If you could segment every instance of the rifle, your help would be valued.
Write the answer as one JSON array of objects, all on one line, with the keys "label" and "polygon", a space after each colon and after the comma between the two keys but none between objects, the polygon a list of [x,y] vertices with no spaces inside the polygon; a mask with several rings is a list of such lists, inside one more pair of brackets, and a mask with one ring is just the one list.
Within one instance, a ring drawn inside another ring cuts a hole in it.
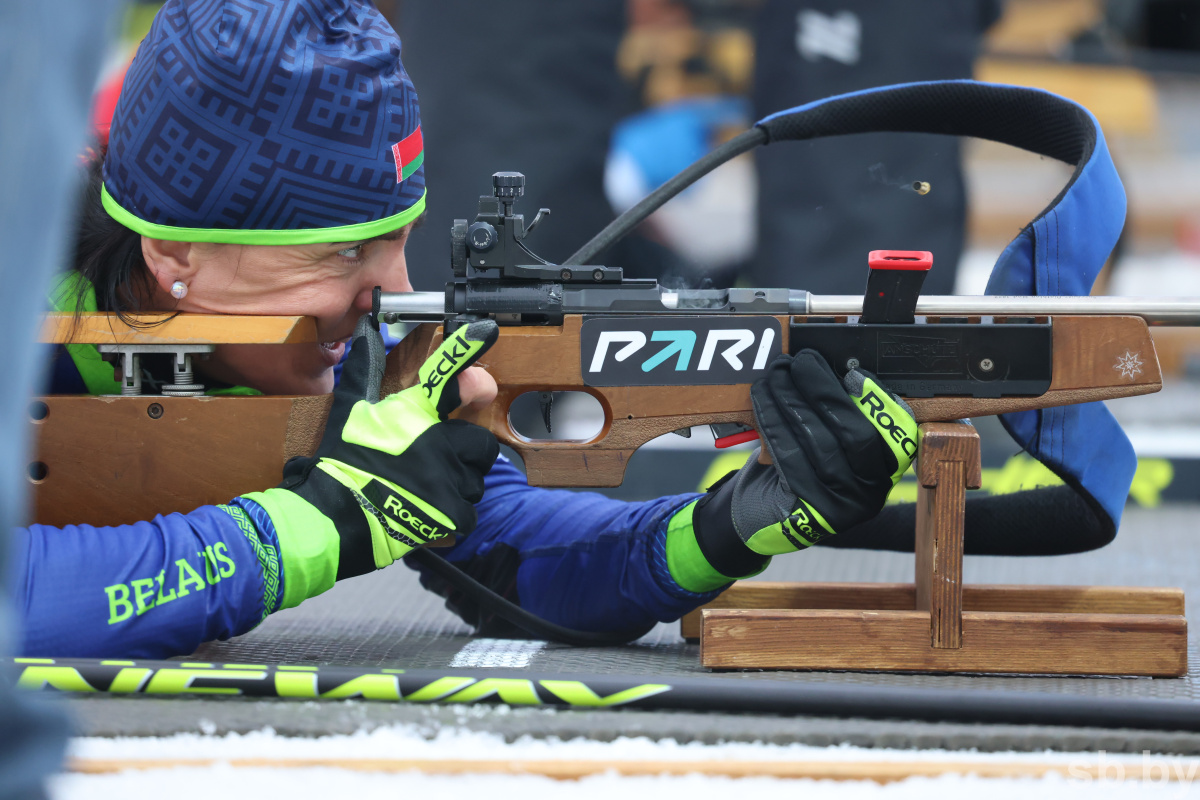
[{"label": "rifle", "polygon": [[[388,356],[383,388],[386,394],[416,383],[416,369],[441,341],[443,327],[482,313],[505,320],[498,341],[480,363],[500,385],[496,402],[482,410],[456,414],[486,427],[523,458],[531,486],[620,486],[628,460],[639,447],[662,434],[705,424],[717,426],[718,445],[753,434],[749,386],[775,354],[813,346],[841,373],[856,365],[871,371],[909,402],[919,422],[959,419],[1158,392],[1163,382],[1148,325],[1200,325],[1200,300],[1155,298],[942,296],[919,298],[913,290],[929,261],[919,254],[875,254],[875,263],[899,260],[907,269],[872,268],[867,297],[819,296],[787,289],[667,290],[652,280],[630,280],[605,267],[603,281],[574,282],[555,269],[557,280],[539,280],[534,288],[511,277],[459,279],[446,293],[463,307],[446,312],[447,296],[439,293],[381,294],[378,315],[383,322],[406,320],[418,323]],[[215,397],[148,395],[130,384],[124,396],[53,396],[40,398],[30,407],[40,451],[30,470],[36,496],[36,521],[47,524],[122,524],[215,502],[277,484],[286,460],[316,451],[331,397]],[[312,320],[304,317],[236,317],[183,314],[171,319],[144,317],[132,328],[105,314],[87,314],[76,327],[71,315],[48,314],[42,341],[92,343],[110,348],[128,362],[123,374],[138,376],[137,353],[177,352],[182,386],[195,386],[190,360],[197,351],[232,343],[295,343],[316,341]],[[524,392],[582,391],[598,399],[606,417],[601,431],[585,441],[535,440],[518,433],[509,422],[509,407]],[[497,231],[511,237],[520,226],[519,214],[499,218]]]},{"label": "rifle", "polygon": [[[865,296],[816,296],[789,288],[667,289],[651,279],[626,279],[619,268],[587,263],[673,195],[726,160],[773,139],[798,139],[863,130],[919,130],[994,138],[1077,164],[1071,185],[1084,180],[1092,158],[1085,136],[1062,136],[1060,128],[1079,129],[1078,107],[1063,100],[1029,115],[1027,90],[946,82],[953,98],[985,98],[991,106],[965,119],[937,116],[948,95],[892,90],[882,116],[842,102],[842,115],[807,107],[770,118],[718,148],[621,216],[562,265],[550,264],[531,252],[525,239],[544,217],[545,209],[527,226],[513,207],[525,188],[520,173],[497,173],[472,222],[455,220],[451,232],[452,279],[444,293],[377,294],[375,313],[381,323],[417,323],[388,357],[383,391],[396,391],[417,382],[416,369],[440,342],[443,330],[484,315],[501,322],[500,338],[480,363],[501,386],[496,403],[458,416],[485,426],[521,455],[532,486],[619,486],[631,454],[658,435],[713,424],[721,444],[754,437],[749,388],[775,354],[814,347],[840,372],[865,367],[909,401],[919,421],[949,420],[1147,394],[1161,389],[1161,373],[1148,325],[1200,325],[1200,299],[1055,297],[920,297],[921,283],[932,262],[928,252],[873,251]],[[199,397],[190,359],[221,344],[314,342],[313,323],[305,318],[166,316],[141,318],[133,328],[100,313],[76,322],[66,315],[49,315],[42,341],[95,343],[125,363],[126,384],[120,397],[43,397],[30,408],[40,453],[30,466],[39,523],[121,524],[212,503],[277,484],[285,461],[312,453],[320,439],[330,397]],[[583,391],[598,399],[606,417],[600,432],[585,441],[534,440],[515,431],[508,420],[511,403],[524,392],[540,392],[546,416],[555,391]],[[175,353],[175,382],[164,387],[162,396],[141,395],[137,360],[143,352]]]}]

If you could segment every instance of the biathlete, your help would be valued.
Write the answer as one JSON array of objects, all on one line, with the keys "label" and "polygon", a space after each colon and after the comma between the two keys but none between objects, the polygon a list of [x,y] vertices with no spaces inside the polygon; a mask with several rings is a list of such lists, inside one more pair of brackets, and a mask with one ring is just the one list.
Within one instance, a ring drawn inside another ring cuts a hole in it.
[{"label": "biathlete", "polygon": [[[756,419],[773,464],[751,459],[707,492],[628,504],[593,494],[531,488],[486,429],[446,417],[459,404],[491,402],[495,381],[473,363],[497,336],[494,321],[461,327],[421,369],[419,385],[383,399],[370,395],[382,354],[378,333],[365,322],[373,287],[408,292],[404,240],[424,209],[423,144],[416,92],[400,62],[400,40],[374,6],[364,0],[171,0],[164,5],[126,75],[103,162],[92,171],[73,270],[59,284],[53,299],[58,310],[303,315],[315,318],[320,345],[222,346],[196,368],[220,392],[308,394],[336,392],[319,457],[290,470],[280,487],[122,527],[34,526],[18,531],[13,571],[26,656],[162,657],[190,653],[202,642],[246,633],[273,612],[298,605],[341,580],[386,567],[431,539],[456,533],[459,544],[436,552],[546,620],[585,631],[627,631],[674,619],[712,598],[733,580],[758,573],[778,554],[796,551],[875,516],[916,453],[916,425],[906,406],[868,376],[852,371],[844,383],[815,352],[779,357],[752,390]],[[118,393],[115,373],[91,345],[68,345],[53,362],[51,393]],[[478,625],[481,610],[451,595],[450,606]],[[863,408],[880,402],[894,423],[884,429]],[[447,590],[435,576],[422,574],[426,587]],[[345,357],[340,383],[334,390],[335,366]]]}]

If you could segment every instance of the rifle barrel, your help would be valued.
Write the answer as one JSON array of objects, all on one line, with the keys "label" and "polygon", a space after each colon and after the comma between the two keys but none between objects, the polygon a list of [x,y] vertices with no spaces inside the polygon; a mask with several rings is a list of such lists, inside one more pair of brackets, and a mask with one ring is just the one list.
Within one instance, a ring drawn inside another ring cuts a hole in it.
[{"label": "rifle barrel", "polygon": [[[1086,296],[1010,296],[933,295],[919,297],[915,314],[922,316],[1043,316],[1066,315],[1137,316],[1156,326],[1200,326],[1200,297]],[[440,321],[445,315],[446,297],[444,292],[382,293],[380,311],[386,321]],[[855,316],[862,314],[863,298],[859,295],[815,295],[802,291],[790,290],[789,297],[790,313],[820,316]],[[665,301],[661,312],[615,312],[622,315],[653,313],[705,313],[697,309],[674,309]]]},{"label": "rifle barrel", "polygon": [[[415,322],[424,321],[441,321],[445,315],[445,292],[412,291],[414,292],[383,292],[380,298],[380,317],[395,315],[397,321]],[[392,321],[384,319],[384,322]]]},{"label": "rifle barrel", "polygon": [[[1092,296],[921,296],[916,303],[916,314],[932,316],[1052,316],[1056,315],[1139,316],[1151,325],[1174,326],[1200,326],[1200,298],[1192,297]],[[858,315],[862,313],[863,297],[854,295],[811,295],[807,297],[806,310],[793,312],[821,316]]]}]

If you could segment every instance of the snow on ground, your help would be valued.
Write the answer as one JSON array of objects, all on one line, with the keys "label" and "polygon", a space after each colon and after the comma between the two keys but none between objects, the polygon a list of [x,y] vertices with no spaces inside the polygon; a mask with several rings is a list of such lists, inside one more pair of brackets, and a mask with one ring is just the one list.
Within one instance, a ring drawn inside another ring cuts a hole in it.
[{"label": "snow on ground", "polygon": [[413,726],[395,726],[347,736],[288,739],[269,730],[222,736],[186,734],[160,738],[78,738],[71,742],[69,756],[82,760],[158,759],[427,759],[640,761],[699,762],[922,762],[1051,763],[1068,766],[1106,764],[1107,782],[1053,775],[1044,778],[986,779],[969,776],[915,778],[884,785],[866,781],[827,781],[685,776],[623,777],[609,772],[575,781],[556,781],[541,776],[483,775],[442,776],[417,773],[371,773],[323,767],[238,768],[222,763],[206,767],[182,767],[97,775],[70,774],[57,777],[51,786],[54,800],[170,797],[174,800],[221,797],[286,796],[291,800],[314,798],[434,797],[438,798],[519,797],[523,800],[606,797],[618,791],[632,797],[679,792],[689,800],[727,797],[733,792],[750,793],[754,800],[777,798],[918,798],[971,794],[971,800],[1009,800],[1018,792],[1060,800],[1139,797],[1200,798],[1200,759],[1149,756],[1177,777],[1173,782],[1118,781],[1118,774],[1147,764],[1143,755],[1082,753],[988,753],[936,750],[916,751],[744,743],[706,744],[624,737],[611,742],[522,738],[508,744],[500,735],[446,728],[430,739]]},{"label": "snow on ground", "polygon": [[[244,734],[232,733],[221,736],[188,733],[164,737],[90,737],[73,739],[68,750],[69,758],[88,759],[360,758],[367,759],[574,759],[708,761],[718,760],[791,761],[911,761],[917,758],[940,761],[1056,762],[1065,764],[1073,759],[1096,761],[1096,753],[985,753],[968,750],[907,750],[845,746],[822,747],[799,744],[780,745],[763,743],[729,742],[712,745],[697,741],[681,742],[671,739],[652,740],[646,737],[620,737],[611,741],[522,737],[508,743],[500,734],[452,727],[442,728],[432,738],[415,725],[393,725],[353,734],[305,738],[281,736],[269,728]],[[1141,763],[1142,754],[1110,754],[1104,756],[1114,763]],[[200,722],[201,731],[210,723]]]},{"label": "snow on ground", "polygon": [[1129,800],[1133,798],[1178,799],[1200,797],[1196,784],[1081,781],[1055,776],[1039,779],[984,779],[968,776],[911,779],[883,785],[864,781],[823,781],[758,778],[733,779],[697,776],[625,778],[609,774],[561,782],[538,776],[433,776],[414,773],[368,774],[332,769],[236,769],[225,765],[205,769],[187,768],[96,776],[70,775],[56,778],[51,788],[53,800],[135,800],[166,797],[176,800],[253,797],[285,797],[291,800],[406,798],[485,800],[609,800],[618,795],[628,800],[652,796],[684,798],[688,800],[727,800],[735,795],[751,800],[876,800],[929,800],[938,796],[963,800],[1011,800],[1015,797],[1037,798],[1052,797],[1056,800]]}]

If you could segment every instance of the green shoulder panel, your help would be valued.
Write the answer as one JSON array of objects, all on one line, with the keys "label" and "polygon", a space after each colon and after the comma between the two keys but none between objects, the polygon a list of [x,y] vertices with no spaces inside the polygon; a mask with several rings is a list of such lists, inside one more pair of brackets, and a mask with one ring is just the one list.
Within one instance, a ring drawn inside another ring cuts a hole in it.
[{"label": "green shoulder panel", "polygon": [[[90,395],[121,394],[121,385],[116,379],[113,365],[103,360],[93,344],[66,344],[65,348],[79,372]],[[94,287],[74,271],[62,276],[52,289],[50,299],[53,310],[63,313],[95,312],[97,308]]]}]

